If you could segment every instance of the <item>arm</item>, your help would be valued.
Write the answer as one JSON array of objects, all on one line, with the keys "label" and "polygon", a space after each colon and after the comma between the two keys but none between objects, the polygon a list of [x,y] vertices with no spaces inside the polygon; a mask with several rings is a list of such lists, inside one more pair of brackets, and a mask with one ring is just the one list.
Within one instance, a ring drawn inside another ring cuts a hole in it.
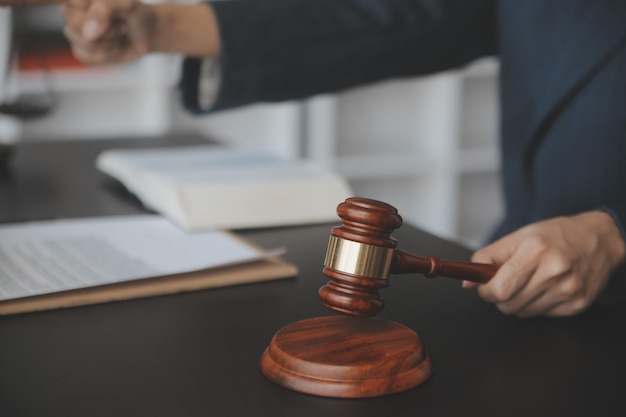
[{"label": "arm", "polygon": [[[211,3],[217,17],[222,45],[222,75],[220,93],[212,109],[230,108],[257,101],[278,101],[302,98],[321,93],[332,92],[389,78],[422,75],[461,66],[479,57],[494,54],[496,50],[496,8],[494,0],[268,0],[235,0]],[[187,60],[182,84],[185,103],[189,109],[199,111],[196,98],[197,82],[194,78],[200,64],[197,60]]]},{"label": "arm", "polygon": [[[426,74],[460,66],[478,57],[496,53],[496,33],[495,0],[233,0],[193,6],[175,5],[148,6],[135,0],[69,0],[66,15],[68,26],[67,33],[79,58],[91,63],[113,63],[137,58],[150,51],[177,52],[196,58],[185,61],[182,84],[185,106],[194,111],[201,111],[198,101],[198,81],[202,57],[219,57],[222,65],[221,92],[212,110],[238,106],[258,101],[278,101],[305,97],[389,78]],[[98,24],[87,24],[87,15],[101,20]]]},{"label": "arm", "polygon": [[[610,215],[603,211],[590,211],[576,216],[556,218],[532,224],[508,235],[475,253],[472,260],[478,262],[502,264],[494,277],[486,284],[478,286],[478,292],[482,298],[495,304],[502,312],[523,317],[540,315],[555,316],[564,316],[576,314],[588,308],[598,297],[608,284],[612,274],[623,262],[626,256],[626,246],[619,226]],[[477,286],[464,281],[464,288]]]}]

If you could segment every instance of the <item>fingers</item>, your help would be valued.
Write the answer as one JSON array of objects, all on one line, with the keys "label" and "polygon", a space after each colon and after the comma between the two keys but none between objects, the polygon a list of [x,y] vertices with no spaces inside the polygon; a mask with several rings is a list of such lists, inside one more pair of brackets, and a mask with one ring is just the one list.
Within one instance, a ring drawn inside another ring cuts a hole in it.
[{"label": "fingers", "polygon": [[554,266],[557,261],[546,254],[543,259],[537,261],[538,266],[526,283],[514,296],[508,299],[494,301],[501,312],[522,317],[529,317],[543,314],[559,305],[582,295],[582,286],[578,285],[577,276],[570,270]]},{"label": "fingers", "polygon": [[[505,237],[494,243],[475,252],[471,259],[472,262],[489,264],[495,264],[500,265],[505,263],[510,257],[514,248],[514,241],[507,237]],[[479,286],[478,282],[464,281],[462,283],[463,288],[475,288]]]},{"label": "fingers", "polygon": [[145,38],[138,41],[137,34],[130,33],[129,28],[137,18],[138,2],[134,0],[67,0],[63,10],[66,21],[64,32],[71,44],[73,53],[78,59],[87,64],[96,65],[127,62],[138,58],[148,52],[148,46]]},{"label": "fingers", "polygon": [[554,317],[568,316],[578,314],[585,310],[591,305],[593,298],[586,290],[584,286],[582,277],[576,274],[572,274],[561,277],[555,284],[544,286],[544,292],[513,313],[520,317],[529,317],[543,315]]},{"label": "fingers", "polygon": [[66,27],[75,35],[74,39],[79,35],[86,41],[94,41],[99,39],[110,29],[114,22],[116,16],[124,13],[124,3],[119,1],[85,0],[67,0],[62,10],[66,21]]},{"label": "fingers", "polygon": [[544,312],[540,313],[549,317],[562,317],[574,315],[581,313],[587,309],[591,304],[591,300],[587,297],[579,297],[579,298],[553,306],[549,309],[546,309]]},{"label": "fingers", "polygon": [[479,284],[475,282],[469,281],[464,281],[466,280],[462,281],[462,287],[468,289],[472,288],[476,288]]},{"label": "fingers", "polygon": [[83,37],[67,27],[64,31],[65,35],[72,45],[72,50],[75,56],[83,62],[94,65],[104,64],[112,62],[120,62],[127,49],[127,43],[124,34],[125,30],[123,26],[119,25],[114,25],[109,31],[98,40],[94,42],[85,41]]},{"label": "fingers", "polygon": [[[564,257],[557,256],[550,248],[549,244],[540,236],[533,236],[513,234],[475,253],[472,260],[479,262],[494,262],[502,265],[494,277],[487,283],[478,287],[478,293],[483,299],[496,305],[501,312],[521,316],[529,316],[543,313],[556,304],[561,303],[564,299],[546,296],[554,283],[571,271],[571,266]],[[551,300],[552,304],[547,303],[547,299]]]},{"label": "fingers", "polygon": [[528,254],[520,254],[503,263],[499,270],[490,281],[485,284],[478,287],[478,291],[481,297],[485,300],[499,305],[508,302],[516,297],[522,289],[526,287],[535,273],[537,266],[532,260],[530,260]]},{"label": "fingers", "polygon": [[88,41],[93,41],[99,39],[112,26],[115,12],[119,13],[121,11],[113,9],[114,4],[112,3],[101,1],[94,1],[88,9],[85,15],[85,20],[81,29],[82,36]]}]

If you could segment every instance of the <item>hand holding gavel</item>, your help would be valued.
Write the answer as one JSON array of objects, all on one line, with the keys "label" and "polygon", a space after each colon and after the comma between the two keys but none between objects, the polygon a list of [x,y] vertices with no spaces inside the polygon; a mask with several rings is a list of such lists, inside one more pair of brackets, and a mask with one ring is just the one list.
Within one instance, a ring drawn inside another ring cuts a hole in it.
[{"label": "hand holding gavel", "polygon": [[396,209],[388,204],[373,200],[361,198],[350,198],[338,206],[337,212],[343,222],[342,226],[333,228],[330,239],[323,273],[332,279],[318,291],[324,306],[336,311],[355,316],[373,316],[383,309],[384,303],[377,291],[387,287],[389,274],[419,273],[429,277],[441,276],[480,283],[484,283],[491,279],[498,269],[498,265],[442,260],[435,256],[421,257],[396,249],[397,241],[390,237],[391,233],[402,224],[402,220]]}]

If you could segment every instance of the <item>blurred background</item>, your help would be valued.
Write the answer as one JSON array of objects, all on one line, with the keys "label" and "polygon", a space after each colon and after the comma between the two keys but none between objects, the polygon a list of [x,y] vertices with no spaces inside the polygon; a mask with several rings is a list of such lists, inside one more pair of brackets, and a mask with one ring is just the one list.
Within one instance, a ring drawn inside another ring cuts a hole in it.
[{"label": "blurred background", "polygon": [[113,67],[86,67],[75,60],[62,34],[63,21],[56,6],[19,8],[12,11],[0,8],[0,145],[18,141],[83,140],[192,134],[234,146],[263,146],[286,158],[308,158],[335,169],[348,179],[357,195],[383,200],[397,207],[406,222],[441,236],[453,239],[477,248],[490,233],[503,212],[498,174],[499,164],[497,137],[498,102],[497,89],[498,63],[493,59],[481,60],[464,69],[422,78],[388,81],[338,94],[317,96],[304,101],[256,105],[206,116],[189,116],[181,107],[176,90],[181,56],[153,55],[133,64]]}]

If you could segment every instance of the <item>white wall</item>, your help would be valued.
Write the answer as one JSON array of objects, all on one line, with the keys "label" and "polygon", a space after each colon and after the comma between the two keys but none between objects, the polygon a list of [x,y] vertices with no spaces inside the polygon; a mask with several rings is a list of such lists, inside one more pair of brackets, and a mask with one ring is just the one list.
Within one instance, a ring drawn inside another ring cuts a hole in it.
[{"label": "white wall", "polygon": [[[0,7],[0,105],[9,101],[14,97],[14,92],[11,81],[11,35],[12,30],[11,9]],[[0,113],[0,145],[12,144],[22,136],[22,125],[19,120],[13,117]]]}]

